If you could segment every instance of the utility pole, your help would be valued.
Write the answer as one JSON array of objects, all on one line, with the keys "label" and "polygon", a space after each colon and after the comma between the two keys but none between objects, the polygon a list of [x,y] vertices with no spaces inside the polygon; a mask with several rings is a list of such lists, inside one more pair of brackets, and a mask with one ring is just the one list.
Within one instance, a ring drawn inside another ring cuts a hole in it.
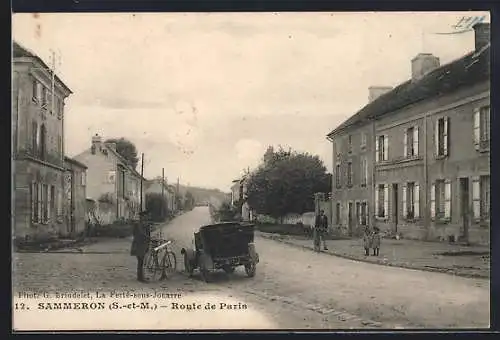
[{"label": "utility pole", "polygon": [[164,216],[164,188],[165,184],[164,177],[164,168],[162,168],[162,184],[161,188],[162,194],[162,219]]},{"label": "utility pole", "polygon": [[143,181],[144,163],[144,153],[142,153],[141,156],[141,171],[140,188],[140,209],[142,213],[143,211]]}]

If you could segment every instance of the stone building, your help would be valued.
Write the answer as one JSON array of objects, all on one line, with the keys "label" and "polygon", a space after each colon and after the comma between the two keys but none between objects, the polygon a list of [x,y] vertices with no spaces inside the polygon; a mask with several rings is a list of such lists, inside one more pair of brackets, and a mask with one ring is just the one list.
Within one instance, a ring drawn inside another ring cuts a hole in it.
[{"label": "stone building", "polygon": [[475,26],[475,45],[470,53],[445,65],[440,65],[439,58],[427,53],[418,54],[411,62],[412,78],[393,89],[378,87],[369,95],[371,102],[327,135],[333,146],[334,174],[332,200],[334,225],[345,227],[347,231],[358,231],[370,222],[389,234],[400,234],[404,237],[418,239],[456,241],[485,244],[489,244],[490,216],[490,59],[489,23],[480,23]]},{"label": "stone building", "polygon": [[69,157],[65,157],[65,167],[66,171],[64,177],[65,186],[64,187],[65,190],[63,198],[64,204],[65,218],[64,229],[60,230],[60,235],[72,237],[83,234],[85,230],[87,208],[86,207],[86,174],[87,166]]},{"label": "stone building", "polygon": [[14,237],[23,239],[51,237],[57,235],[58,231],[65,228],[63,205],[64,182],[64,101],[72,92],[39,56],[31,52],[16,42],[13,42],[12,111],[12,137],[13,151],[12,155],[13,193],[12,220],[13,232]]},{"label": "stone building", "polygon": [[[72,158],[88,166],[86,188],[87,197],[98,204],[102,202],[102,207],[106,207],[106,212],[101,209],[99,213],[110,217],[110,220],[106,217],[106,224],[110,221],[136,219],[141,209],[141,180],[144,186],[146,181],[116,150],[116,144],[104,142],[101,136],[95,134],[92,138],[89,148]],[[145,186],[143,187],[142,202],[142,210],[145,206]]]}]

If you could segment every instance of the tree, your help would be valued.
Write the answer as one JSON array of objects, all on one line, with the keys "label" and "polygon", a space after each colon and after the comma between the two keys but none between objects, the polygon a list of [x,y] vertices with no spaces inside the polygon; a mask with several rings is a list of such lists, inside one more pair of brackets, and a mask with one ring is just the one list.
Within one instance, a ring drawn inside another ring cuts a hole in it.
[{"label": "tree", "polygon": [[167,199],[158,193],[147,193],[146,196],[146,209],[148,212],[150,219],[157,222],[165,221],[166,219],[171,213],[168,208]]},{"label": "tree", "polygon": [[137,149],[135,145],[129,140],[123,137],[119,138],[115,138],[107,139],[104,143],[116,143],[116,149],[117,153],[121,155],[128,163],[132,167],[135,169],[137,166],[139,161]]},{"label": "tree", "polygon": [[187,210],[191,210],[194,208],[195,204],[195,199],[193,195],[190,191],[187,191],[184,198],[184,209]]},{"label": "tree", "polygon": [[266,160],[249,178],[247,190],[249,206],[258,213],[268,215],[275,218],[280,218],[289,213],[301,214],[310,211],[314,211],[314,193],[319,192],[329,193],[331,186],[331,175],[326,172],[326,168],[318,156],[287,150],[280,147],[278,151],[273,151],[273,157],[270,157],[268,148]]}]

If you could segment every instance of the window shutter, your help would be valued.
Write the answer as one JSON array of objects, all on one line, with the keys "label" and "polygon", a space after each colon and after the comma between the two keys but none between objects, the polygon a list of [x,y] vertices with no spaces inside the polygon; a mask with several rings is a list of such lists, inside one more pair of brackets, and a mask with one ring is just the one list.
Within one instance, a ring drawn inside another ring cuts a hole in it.
[{"label": "window shutter", "polygon": [[449,117],[446,117],[442,119],[444,119],[443,138],[443,145],[444,155],[448,155],[449,143]]},{"label": "window shutter", "polygon": [[386,218],[390,215],[388,213],[389,203],[389,193],[388,195],[389,189],[388,184],[385,184],[384,187],[384,218]]},{"label": "window shutter", "polygon": [[403,142],[404,150],[403,154],[405,158],[408,156],[408,144],[407,146],[408,138],[408,131],[406,128],[404,131],[404,138]]},{"label": "window shutter", "polygon": [[379,150],[380,146],[379,145],[380,138],[381,137],[377,136],[375,146],[375,158],[376,162],[379,162],[380,159],[379,154]]},{"label": "window shutter", "polygon": [[437,157],[439,154],[439,118],[435,123],[435,135],[434,139],[435,147],[435,153]]},{"label": "window shutter", "polygon": [[402,203],[403,217],[406,218],[407,216],[407,188],[406,184],[402,186]]},{"label": "window shutter", "polygon": [[41,183],[38,183],[37,192],[37,205],[38,215],[37,222],[41,222],[42,220],[42,187],[43,187]]},{"label": "window shutter", "polygon": [[414,188],[414,216],[415,218],[419,218],[420,207],[419,206],[419,184],[417,183],[415,183]]},{"label": "window shutter", "polygon": [[364,169],[365,179],[364,183],[367,184],[368,180],[368,163],[366,158],[364,158]]},{"label": "window shutter", "polygon": [[52,186],[48,186],[47,189],[47,220],[50,221],[52,220],[51,216],[52,212],[52,198],[51,196]]},{"label": "window shutter", "polygon": [[415,126],[413,132],[414,136],[413,137],[413,144],[414,154],[416,157],[419,153],[419,127],[417,126]]},{"label": "window shutter", "polygon": [[478,108],[474,110],[474,119],[473,123],[474,137],[474,142],[476,150],[479,150],[480,146],[480,112],[479,108]]},{"label": "window shutter", "polygon": [[36,218],[37,200],[37,184],[34,182],[32,182],[30,188],[31,209],[31,220],[34,222],[36,222]]},{"label": "window shutter", "polygon": [[385,161],[388,160],[388,146],[389,148],[388,139],[388,135],[385,135],[384,138],[384,159]]},{"label": "window shutter", "polygon": [[472,187],[473,207],[473,215],[476,220],[480,219],[480,179],[479,177],[475,177],[473,178]]},{"label": "window shutter", "polygon": [[430,195],[431,199],[430,200],[430,213],[432,218],[434,218],[436,214],[436,199],[435,201],[436,195],[436,187],[434,183],[431,186],[431,190]]},{"label": "window shutter", "polygon": [[379,193],[380,189],[377,185],[375,192],[375,216],[379,217],[378,216],[379,212]]},{"label": "window shutter", "polygon": [[450,218],[451,216],[451,184],[449,180],[447,180],[444,185],[445,193],[444,217],[446,218]]}]

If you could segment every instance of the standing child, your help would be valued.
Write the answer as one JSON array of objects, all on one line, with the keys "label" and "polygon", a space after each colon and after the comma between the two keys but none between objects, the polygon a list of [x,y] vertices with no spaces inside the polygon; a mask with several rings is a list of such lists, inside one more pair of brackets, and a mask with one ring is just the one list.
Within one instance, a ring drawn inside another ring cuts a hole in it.
[{"label": "standing child", "polygon": [[378,227],[374,227],[374,229],[372,237],[372,241],[373,255],[375,256],[379,256],[379,252],[381,241],[380,231]]},{"label": "standing child", "polygon": [[369,251],[371,247],[372,239],[372,234],[369,227],[367,226],[365,229],[363,237],[363,245],[365,252],[365,256],[369,256]]}]

